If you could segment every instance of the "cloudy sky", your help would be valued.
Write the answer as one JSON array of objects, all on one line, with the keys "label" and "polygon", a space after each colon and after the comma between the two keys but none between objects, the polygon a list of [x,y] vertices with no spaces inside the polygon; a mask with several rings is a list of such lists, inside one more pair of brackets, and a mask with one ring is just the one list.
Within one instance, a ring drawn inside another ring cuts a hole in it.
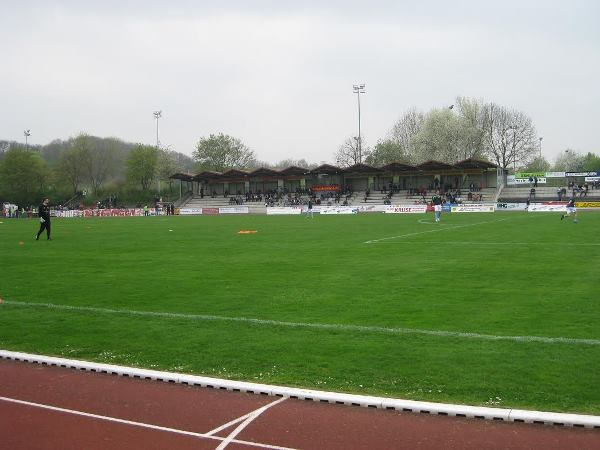
[{"label": "cloudy sky", "polygon": [[30,144],[46,144],[55,138],[66,139],[81,132],[104,137],[115,136],[128,141],[154,144],[156,129],[152,111],[163,110],[159,140],[170,148],[190,155],[200,138],[219,131],[240,138],[264,161],[305,158],[310,162],[333,161],[333,154],[346,138],[357,135],[357,100],[351,85],[365,82],[367,92],[361,96],[362,136],[369,146],[383,138],[402,113],[413,106],[423,111],[450,105],[458,95],[479,98],[519,109],[531,117],[543,141],[543,153],[551,159],[568,147],[580,152],[600,152],[600,140],[596,134],[600,117],[600,3],[596,0],[510,0],[490,2],[485,0],[286,1],[118,0],[89,1],[79,0],[0,0],[0,139],[24,141],[23,130],[31,129]]}]

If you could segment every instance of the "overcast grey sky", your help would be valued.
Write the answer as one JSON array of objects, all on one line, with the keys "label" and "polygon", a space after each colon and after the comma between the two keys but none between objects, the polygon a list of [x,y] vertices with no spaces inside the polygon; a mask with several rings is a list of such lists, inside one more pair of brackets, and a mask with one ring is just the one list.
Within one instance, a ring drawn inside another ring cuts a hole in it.
[{"label": "overcast grey sky", "polygon": [[191,155],[199,138],[221,131],[239,138],[263,160],[273,162],[288,158],[332,162],[335,151],[346,138],[357,135],[357,102],[351,85],[365,82],[367,93],[361,96],[362,134],[367,146],[384,137],[403,112],[413,106],[423,111],[452,104],[457,95],[479,98],[521,110],[531,117],[543,141],[544,155],[551,159],[568,147],[580,152],[600,152],[596,130],[600,116],[600,4],[597,0],[417,1],[231,1],[138,0],[68,1],[0,0],[0,139],[24,141],[23,130],[31,129],[30,144],[46,144],[55,138],[66,139],[81,132],[149,144],[155,143],[154,110],[162,110],[160,141],[174,150]]}]

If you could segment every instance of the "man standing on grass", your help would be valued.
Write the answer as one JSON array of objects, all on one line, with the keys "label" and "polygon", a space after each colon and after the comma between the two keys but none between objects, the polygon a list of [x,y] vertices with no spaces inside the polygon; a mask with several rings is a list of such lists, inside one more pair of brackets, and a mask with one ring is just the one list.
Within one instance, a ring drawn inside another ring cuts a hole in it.
[{"label": "man standing on grass", "polygon": [[50,209],[48,205],[49,201],[49,198],[44,198],[42,202],[38,208],[38,215],[40,222],[40,228],[36,236],[36,240],[39,240],[39,236],[45,229],[47,234],[47,240],[51,240],[51,230],[50,213]]},{"label": "man standing on grass", "polygon": [[575,202],[574,198],[571,198],[567,204],[566,207],[567,209],[566,214],[561,215],[561,219],[562,221],[565,217],[572,216],[573,218],[573,223],[578,223],[577,216],[577,211],[575,206]]},{"label": "man standing on grass", "polygon": [[434,207],[435,222],[440,222],[442,207],[442,200],[438,189],[437,191],[436,189],[435,193],[432,198],[432,203]]}]

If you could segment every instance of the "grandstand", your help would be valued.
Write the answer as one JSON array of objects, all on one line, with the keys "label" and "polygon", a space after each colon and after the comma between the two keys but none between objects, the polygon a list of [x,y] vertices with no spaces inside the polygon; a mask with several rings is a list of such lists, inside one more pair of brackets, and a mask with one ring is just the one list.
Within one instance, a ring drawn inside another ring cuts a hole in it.
[{"label": "grandstand", "polygon": [[399,163],[391,163],[381,167],[359,164],[346,168],[324,164],[312,170],[293,166],[279,171],[267,168],[260,168],[250,172],[234,169],[223,172],[205,171],[195,175],[178,173],[170,177],[180,181],[182,196],[177,205],[183,208],[219,208],[244,205],[252,213],[265,213],[267,206],[289,206],[306,204],[311,197],[316,205],[339,206],[349,206],[418,203],[427,203],[436,189],[448,194],[447,201],[464,203],[479,202],[495,202],[498,195],[497,187],[501,172],[495,164],[468,158],[453,165],[435,161],[428,161],[416,166]]}]

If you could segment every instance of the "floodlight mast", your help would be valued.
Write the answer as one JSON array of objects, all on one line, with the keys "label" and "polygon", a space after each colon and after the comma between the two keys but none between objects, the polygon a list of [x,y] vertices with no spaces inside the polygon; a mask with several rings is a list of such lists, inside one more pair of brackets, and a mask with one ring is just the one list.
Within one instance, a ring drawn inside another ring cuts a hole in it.
[{"label": "floodlight mast", "polygon": [[[156,118],[156,145],[157,151],[160,147],[159,134],[159,120],[162,116],[162,110],[158,110],[160,111],[156,111],[153,113],[155,120]],[[160,174],[158,177],[158,193],[160,196]]]},{"label": "floodlight mast", "polygon": [[156,147],[159,148],[159,120],[162,116],[162,111],[155,111],[153,114],[156,120]]},{"label": "floodlight mast", "polygon": [[542,145],[543,137],[539,137],[539,154],[541,160],[542,157]]},{"label": "floodlight mast", "polygon": [[28,149],[28,137],[31,135],[30,130],[31,129],[28,129],[24,131],[24,134],[26,142],[26,149]]},{"label": "floodlight mast", "polygon": [[353,85],[353,92],[357,94],[358,108],[358,159],[359,163],[362,163],[362,150],[361,127],[361,121],[360,98],[360,94],[365,94],[365,83],[360,83],[362,84]]}]

